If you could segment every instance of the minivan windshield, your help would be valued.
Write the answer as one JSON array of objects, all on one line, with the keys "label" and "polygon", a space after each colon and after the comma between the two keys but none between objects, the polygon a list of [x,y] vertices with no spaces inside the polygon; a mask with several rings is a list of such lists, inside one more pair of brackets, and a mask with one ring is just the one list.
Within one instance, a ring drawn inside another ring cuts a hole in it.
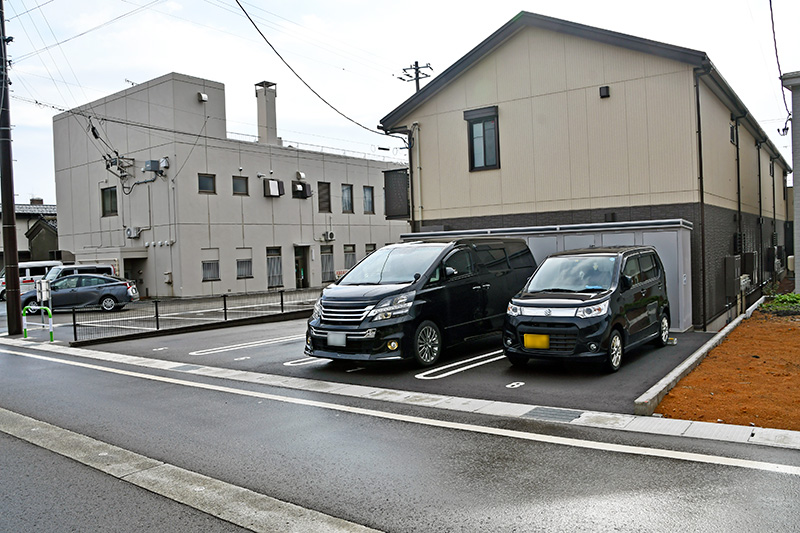
[{"label": "minivan windshield", "polygon": [[447,244],[425,244],[410,246],[384,247],[374,252],[351,269],[340,281],[339,285],[373,285],[410,283],[415,281],[415,274],[424,274],[437,258]]},{"label": "minivan windshield", "polygon": [[51,281],[57,278],[62,269],[62,267],[52,267],[47,273],[44,277],[43,279],[49,280]]},{"label": "minivan windshield", "polygon": [[582,255],[580,256],[566,256],[548,257],[536,272],[529,282],[525,290],[527,292],[595,292],[609,290],[614,280],[614,275],[617,257],[609,255]]}]

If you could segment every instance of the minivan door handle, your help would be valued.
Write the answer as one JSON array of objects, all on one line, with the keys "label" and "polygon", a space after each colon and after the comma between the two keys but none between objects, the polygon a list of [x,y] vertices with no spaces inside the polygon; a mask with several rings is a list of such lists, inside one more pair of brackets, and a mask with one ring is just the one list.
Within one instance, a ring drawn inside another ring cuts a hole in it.
[{"label": "minivan door handle", "polygon": [[487,283],[486,283],[482,285],[482,288],[485,289],[489,289],[491,286],[491,284]]},{"label": "minivan door handle", "polygon": [[477,285],[472,287],[473,290],[482,290],[483,287],[481,285]]}]

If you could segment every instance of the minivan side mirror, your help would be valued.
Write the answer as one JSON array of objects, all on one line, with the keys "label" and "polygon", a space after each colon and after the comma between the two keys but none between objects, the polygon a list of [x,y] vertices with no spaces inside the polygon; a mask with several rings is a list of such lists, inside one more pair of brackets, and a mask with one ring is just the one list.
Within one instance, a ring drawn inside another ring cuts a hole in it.
[{"label": "minivan side mirror", "polygon": [[458,272],[457,272],[455,268],[449,266],[445,268],[446,276],[447,277],[451,277],[457,275]]}]

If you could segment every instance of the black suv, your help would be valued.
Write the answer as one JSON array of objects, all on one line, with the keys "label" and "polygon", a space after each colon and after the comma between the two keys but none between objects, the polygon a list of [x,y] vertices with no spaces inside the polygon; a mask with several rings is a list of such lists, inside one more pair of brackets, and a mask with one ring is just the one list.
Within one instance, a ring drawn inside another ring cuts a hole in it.
[{"label": "black suv", "polygon": [[668,343],[670,323],[669,307],[664,269],[656,250],[648,246],[630,246],[573,250],[552,254],[544,260],[523,289],[509,303],[504,327],[503,340],[505,355],[513,365],[525,365],[530,358],[548,359],[591,358],[603,359],[610,371],[619,370],[624,351],[652,340],[663,346]]},{"label": "black suv", "polygon": [[370,360],[415,359],[420,366],[430,366],[437,362],[444,346],[502,330],[509,299],[521,289],[535,268],[535,260],[523,239],[484,238],[462,238],[453,240],[430,240],[401,243],[383,247],[363,259],[335,283],[325,288],[308,323],[305,355],[333,359]]}]

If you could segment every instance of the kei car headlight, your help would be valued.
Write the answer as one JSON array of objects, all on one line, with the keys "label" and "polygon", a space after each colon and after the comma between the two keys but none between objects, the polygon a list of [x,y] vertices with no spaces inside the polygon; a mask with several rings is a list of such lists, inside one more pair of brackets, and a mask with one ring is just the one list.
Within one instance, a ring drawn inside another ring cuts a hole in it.
[{"label": "kei car headlight", "polygon": [[511,301],[508,305],[507,310],[507,314],[510,316],[515,317],[520,315],[521,314],[521,310],[520,306],[516,305],[512,302]]},{"label": "kei car headlight", "polygon": [[590,306],[579,308],[576,313],[576,316],[580,318],[588,318],[602,316],[608,313],[609,305],[609,300],[605,300],[607,301]]},{"label": "kei car headlight", "polygon": [[386,298],[380,302],[368,313],[368,317],[375,321],[390,319],[407,314],[413,303],[415,295],[415,290],[399,295]]},{"label": "kei car headlight", "polygon": [[322,310],[321,302],[321,298],[319,298],[315,303],[313,309],[311,317],[311,320],[316,320],[320,318]]}]

